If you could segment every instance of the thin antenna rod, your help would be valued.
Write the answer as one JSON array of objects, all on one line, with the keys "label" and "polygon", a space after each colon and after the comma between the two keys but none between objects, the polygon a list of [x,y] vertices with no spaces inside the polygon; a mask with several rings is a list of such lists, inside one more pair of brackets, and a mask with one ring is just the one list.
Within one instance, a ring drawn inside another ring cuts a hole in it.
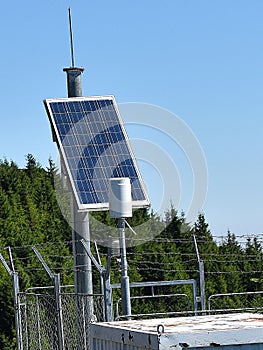
[{"label": "thin antenna rod", "polygon": [[72,25],[71,14],[71,10],[69,6],[68,11],[69,19],[70,33],[70,37],[71,53],[71,57],[72,67],[74,67],[74,53],[73,40]]}]

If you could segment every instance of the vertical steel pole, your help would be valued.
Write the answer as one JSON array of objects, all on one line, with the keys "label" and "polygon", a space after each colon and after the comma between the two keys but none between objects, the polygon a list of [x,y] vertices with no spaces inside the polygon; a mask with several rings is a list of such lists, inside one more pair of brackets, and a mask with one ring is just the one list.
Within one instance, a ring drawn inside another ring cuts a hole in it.
[{"label": "vertical steel pole", "polygon": [[17,272],[13,272],[12,274],[13,282],[14,294],[14,298],[15,318],[16,330],[17,340],[17,344],[18,350],[23,350],[22,337],[22,330],[20,313],[19,296],[19,279],[18,274]]},{"label": "vertical steel pole", "polygon": [[103,282],[104,305],[105,307],[105,318],[106,322],[110,322],[113,321],[113,314],[112,297],[112,293],[110,281],[111,258],[111,250],[112,252],[111,243],[111,237],[110,237],[108,250],[107,259],[107,269],[102,272]]},{"label": "vertical steel pole", "polygon": [[75,64],[74,63],[74,53],[73,38],[72,23],[71,17],[71,13],[70,6],[68,10],[69,19],[70,33],[71,55],[72,66],[73,68]]},{"label": "vertical steel pole", "polygon": [[127,319],[130,319],[131,313],[130,289],[128,272],[128,268],[126,252],[125,231],[125,219],[123,218],[119,218],[118,221],[118,227],[120,244],[121,260],[121,284],[122,306],[122,312],[126,317],[127,315]]},{"label": "vertical steel pole", "polygon": [[8,273],[12,278],[13,282],[14,299],[15,319],[16,332],[17,342],[17,346],[18,350],[23,350],[22,337],[22,329],[20,313],[19,296],[19,279],[18,274],[15,270],[14,272],[14,267],[12,261],[13,261],[12,257],[11,250],[9,250],[9,254],[13,270],[10,269],[6,261],[1,253],[0,254],[0,259],[2,262]]},{"label": "vertical steel pole", "polygon": [[105,318],[107,322],[109,322],[113,321],[113,312],[112,297],[112,293],[110,281],[111,258],[112,250],[112,240],[110,236],[109,241],[108,251],[107,258],[107,268],[103,273],[103,288],[104,288],[103,292],[104,296],[105,312]]},{"label": "vertical steel pole", "polygon": [[60,275],[58,274],[54,274],[54,286],[56,306],[57,318],[58,336],[59,346],[59,350],[64,350],[65,348],[64,334],[63,327],[63,320],[62,309],[61,300],[60,279]]},{"label": "vertical steel pole", "polygon": [[204,311],[205,311],[206,307],[205,296],[205,286],[204,267],[204,263],[200,258],[198,247],[196,239],[195,234],[192,235],[196,253],[197,257],[199,274],[199,278],[200,296],[201,310]]},{"label": "vertical steel pole", "polygon": [[36,296],[36,303],[37,319],[37,326],[38,340],[39,350],[42,350],[41,333],[40,319],[39,304],[39,299],[37,295]]},{"label": "vertical steel pole", "polygon": [[56,308],[57,323],[58,335],[58,346],[59,350],[64,350],[65,348],[64,337],[63,326],[62,309],[60,293],[60,275],[58,274],[54,274],[46,263],[42,256],[35,246],[32,247],[32,248],[48,274],[51,279],[53,280],[54,284],[54,292]]},{"label": "vertical steel pole", "polygon": [[73,224],[73,234],[75,259],[76,279],[75,283],[75,287],[77,294],[83,294],[92,296],[93,292],[92,283],[92,270],[91,261],[84,248],[81,242],[82,239],[84,239],[90,250],[90,243],[89,220],[89,212],[79,212],[74,198],[73,199],[73,210],[72,215],[74,219]]},{"label": "vertical steel pole", "polygon": [[199,265],[199,273],[200,285],[200,289],[201,307],[202,311],[205,311],[206,309],[205,291],[205,283],[204,266],[204,262],[200,260]]},{"label": "vertical steel pole", "polygon": [[111,255],[110,250],[111,252],[111,247],[108,247],[107,265],[107,269],[106,269],[102,266],[101,261],[99,257],[98,250],[97,253],[98,257],[98,261],[96,260],[91,251],[90,248],[89,244],[82,239],[81,242],[84,248],[90,259],[94,264],[100,273],[101,285],[102,293],[104,297],[104,311],[103,309],[104,315],[104,320],[107,321],[113,321],[112,300],[111,288],[110,279]]},{"label": "vertical steel pole", "polygon": [[[92,266],[90,258],[87,255],[80,241],[83,239],[90,245],[89,212],[79,212],[77,204],[73,194],[73,190],[71,188],[71,207],[72,229],[73,250],[75,267],[75,281],[74,283],[76,296],[82,295],[86,299],[85,306],[86,314],[85,319],[88,323],[92,320],[94,311],[93,304],[93,297]],[[65,71],[67,75],[67,87],[68,97],[82,97],[82,90],[81,75],[85,68],[70,67],[72,68],[64,68],[63,71]],[[71,17],[70,19],[70,27],[71,25]],[[79,316],[81,313],[78,313]],[[72,35],[72,28],[71,33]]]},{"label": "vertical steel pole", "polygon": [[89,218],[89,212],[79,212],[74,198],[72,198],[73,206],[72,204],[73,209],[72,213],[73,221],[73,226],[72,231],[73,237],[75,268],[75,292],[77,295],[81,295],[85,297],[87,301],[86,309],[88,322],[93,318],[93,296],[92,267],[92,263],[83,246],[80,240],[84,239],[90,250],[90,241]]},{"label": "vertical steel pole", "polygon": [[[89,212],[79,212],[77,204],[73,194],[73,190],[71,188],[71,208],[73,244],[75,245],[73,248],[75,263],[76,272],[75,277],[75,292],[78,294],[86,294],[93,295],[92,280],[92,273],[91,260],[87,255],[80,241],[82,238],[90,245]],[[81,75],[85,68],[70,67],[72,68],[66,68],[62,69],[67,73],[67,87],[68,97],[82,97],[82,92]],[[91,309],[90,318],[93,314],[93,309]]]},{"label": "vertical steel pole", "polygon": [[197,315],[198,308],[197,295],[197,289],[196,280],[193,280],[193,297],[194,307],[195,315]]},{"label": "vertical steel pole", "polygon": [[110,280],[109,276],[106,271],[103,274],[103,281],[104,297],[105,315],[105,320],[106,322],[110,322],[113,321],[112,302],[112,296],[111,289]]},{"label": "vertical steel pole", "polygon": [[81,242],[82,238],[84,240],[90,249],[89,217],[89,212],[81,213],[78,212],[78,208],[72,191],[71,198],[71,209],[72,231],[73,250],[74,262],[74,288],[76,299],[76,310],[77,318],[76,320],[78,336],[78,350],[86,350],[90,348],[87,338],[89,324],[92,319],[94,313],[93,310],[93,296],[92,271],[91,260],[87,254]]}]

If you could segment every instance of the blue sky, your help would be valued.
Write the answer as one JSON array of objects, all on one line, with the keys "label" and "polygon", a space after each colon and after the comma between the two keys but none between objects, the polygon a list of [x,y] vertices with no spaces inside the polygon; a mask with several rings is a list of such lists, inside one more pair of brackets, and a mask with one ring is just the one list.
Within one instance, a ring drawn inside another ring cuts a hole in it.
[{"label": "blue sky", "polygon": [[[67,16],[67,7],[71,6],[74,32],[75,52],[75,64],[86,68],[83,77],[83,95],[115,95],[118,102],[142,102],[156,105],[169,110],[181,118],[190,128],[202,147],[206,159],[209,179],[207,196],[203,211],[214,235],[225,234],[228,229],[237,234],[262,233],[263,155],[263,111],[262,107],[263,59],[263,2],[259,0],[171,0],[157,1],[153,0],[133,1],[79,1],[46,0],[45,2],[27,1],[11,1],[1,3],[0,37],[1,47],[0,63],[1,67],[1,113],[0,158],[12,159],[22,168],[25,163],[25,155],[31,152],[44,167],[49,157],[56,158],[56,146],[52,143],[49,125],[41,100],[52,97],[66,97],[66,79],[62,69],[71,65]],[[177,157],[183,183],[189,178],[187,164],[186,169]],[[145,170],[146,183],[151,183],[150,171]],[[149,184],[149,191],[153,192],[157,186]],[[181,209],[185,209],[183,200]]]}]

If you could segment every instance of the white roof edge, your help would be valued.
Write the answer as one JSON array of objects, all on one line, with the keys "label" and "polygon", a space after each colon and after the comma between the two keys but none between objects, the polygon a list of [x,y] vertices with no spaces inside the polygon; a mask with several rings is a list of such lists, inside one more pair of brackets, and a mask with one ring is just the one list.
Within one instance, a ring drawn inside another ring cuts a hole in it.
[{"label": "white roof edge", "polygon": [[259,314],[244,313],[238,314],[229,314],[171,318],[160,319],[125,321],[105,323],[100,323],[99,325],[124,331],[135,332],[140,332],[148,334],[157,334],[157,327],[162,324],[164,331],[159,337],[160,345],[160,349],[167,349],[172,345],[179,346],[186,343],[189,348],[194,347],[205,347],[229,345],[256,344],[263,344],[263,315]]}]

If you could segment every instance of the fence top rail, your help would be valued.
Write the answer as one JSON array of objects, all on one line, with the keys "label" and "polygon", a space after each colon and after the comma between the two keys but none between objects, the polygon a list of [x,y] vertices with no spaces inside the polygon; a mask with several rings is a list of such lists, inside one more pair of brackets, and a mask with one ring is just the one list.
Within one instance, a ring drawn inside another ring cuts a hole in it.
[{"label": "fence top rail", "polygon": [[214,297],[228,296],[243,295],[248,295],[259,294],[263,294],[263,291],[256,291],[252,292],[239,292],[227,293],[217,294],[213,294],[210,296],[209,296],[208,300],[209,300]]},{"label": "fence top rail", "polygon": [[166,312],[156,313],[150,313],[140,314],[124,315],[120,315],[116,317],[115,321],[118,321],[124,319],[124,321],[127,317],[128,316],[132,318],[132,319],[142,317],[150,317],[154,316],[158,318],[160,317],[171,316],[175,316],[173,317],[185,315],[188,316],[197,316],[198,314],[203,315],[203,311],[195,311],[187,310],[183,310],[181,311]]},{"label": "fence top rail", "polygon": [[[186,294],[183,293],[179,294],[165,294],[151,295],[135,296],[131,296],[130,299],[146,299],[157,298],[170,297],[181,296],[185,297],[189,299],[189,296]],[[121,297],[119,300],[121,301]]]},{"label": "fence top rail", "polygon": [[207,310],[201,311],[205,314],[217,314],[215,313],[224,314],[237,313],[241,313],[250,312],[250,311],[254,313],[258,311],[262,311],[263,309],[263,307],[258,307],[254,306],[256,307],[233,308],[211,309],[208,308]]},{"label": "fence top rail", "polygon": [[[197,280],[191,279],[187,280],[183,280],[165,281],[158,281],[140,282],[132,282],[130,283],[130,287],[134,288],[135,287],[144,287],[153,286],[151,287],[158,286],[164,286],[188,284],[195,285]],[[111,284],[111,288],[121,288],[121,284],[119,283],[115,284]]]},{"label": "fence top rail", "polygon": [[[32,287],[28,288],[23,292],[18,293],[21,295],[31,295],[29,294],[36,295],[43,295],[43,293],[41,293],[41,291],[52,290],[54,290],[54,286],[44,286],[40,287]],[[74,292],[67,292],[61,291],[60,295],[70,295],[79,296],[83,296],[92,297],[90,296],[97,297],[101,297],[104,295],[100,293],[92,294],[77,294]],[[63,289],[70,288],[74,289],[74,285],[63,285],[65,286],[61,286],[61,290]],[[51,295],[52,297],[52,294],[44,294],[45,295]],[[39,291],[39,293],[36,292]]]},{"label": "fence top rail", "polygon": [[[185,297],[189,300],[190,299],[188,295],[183,293],[179,294],[167,294],[151,295],[135,296],[131,296],[130,298],[131,300],[136,299],[152,299],[168,297]],[[119,304],[121,302],[122,298],[119,298],[116,303]]]}]

